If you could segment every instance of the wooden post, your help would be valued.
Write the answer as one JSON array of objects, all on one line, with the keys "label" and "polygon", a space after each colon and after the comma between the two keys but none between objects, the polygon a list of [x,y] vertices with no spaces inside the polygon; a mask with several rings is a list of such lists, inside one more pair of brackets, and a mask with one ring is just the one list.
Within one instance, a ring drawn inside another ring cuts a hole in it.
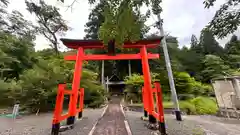
[{"label": "wooden post", "polygon": [[129,76],[131,76],[131,62],[132,61],[128,60],[128,66],[129,72]]},{"label": "wooden post", "polygon": [[55,108],[53,116],[52,126],[52,130],[51,135],[57,135],[59,134],[60,124],[60,118],[62,110],[63,103],[64,97],[64,92],[63,92],[65,88],[66,85],[64,84],[59,84],[58,86],[58,90],[57,95]]},{"label": "wooden post", "polygon": [[109,83],[109,80],[107,75],[107,79],[106,88],[108,94],[109,90],[109,85],[108,87]]},{"label": "wooden post", "polygon": [[153,115],[154,108],[153,95],[151,83],[151,78],[149,65],[148,61],[147,50],[145,46],[143,46],[140,51],[142,59],[142,64],[144,80],[144,88],[145,94],[147,94],[148,107],[149,119],[149,123],[156,123],[156,119]]},{"label": "wooden post", "polygon": [[156,97],[157,105],[157,107],[159,115],[159,130],[161,134],[162,135],[166,135],[166,129],[165,125],[164,112],[163,104],[162,95],[162,91],[160,85],[160,83],[159,82],[155,82],[156,95],[157,99]]},{"label": "wooden post", "polygon": [[75,120],[75,116],[77,112],[77,107],[78,91],[79,89],[82,71],[82,67],[83,61],[84,51],[82,47],[79,47],[78,50],[75,66],[74,74],[73,78],[72,87],[72,95],[70,97],[70,106],[69,111],[70,117],[67,118],[67,125],[71,125],[74,124]]},{"label": "wooden post", "polygon": [[101,78],[102,84],[103,86],[105,82],[104,79],[104,60],[102,60],[102,69]]}]

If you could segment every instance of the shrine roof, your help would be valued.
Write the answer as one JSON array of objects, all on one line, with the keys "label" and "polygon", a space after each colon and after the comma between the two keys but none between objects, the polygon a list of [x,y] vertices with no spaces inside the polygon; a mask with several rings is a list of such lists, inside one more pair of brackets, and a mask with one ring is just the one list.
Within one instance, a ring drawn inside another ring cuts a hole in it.
[{"label": "shrine roof", "polygon": [[[80,47],[82,47],[86,49],[103,48],[104,48],[104,45],[102,41],[100,40],[89,40],[75,39],[71,39],[61,38],[60,40],[62,41],[65,46],[72,49],[76,49]],[[160,43],[163,37],[158,37],[154,38],[149,38],[143,39],[133,43],[128,41],[129,42],[124,42],[123,48],[139,48],[145,45],[148,48],[156,48]]]}]

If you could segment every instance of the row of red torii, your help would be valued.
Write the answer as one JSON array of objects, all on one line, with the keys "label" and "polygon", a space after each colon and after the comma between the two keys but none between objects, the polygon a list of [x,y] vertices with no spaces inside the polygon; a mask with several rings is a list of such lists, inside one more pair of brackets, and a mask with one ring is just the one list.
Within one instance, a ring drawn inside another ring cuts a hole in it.
[{"label": "row of red torii", "polygon": [[[89,60],[141,60],[142,64],[142,68],[144,79],[144,85],[142,89],[142,94],[144,109],[144,116],[149,117],[149,123],[155,124],[158,120],[159,125],[159,129],[162,134],[166,134],[164,117],[162,101],[162,95],[160,86],[160,82],[154,82],[154,88],[152,88],[152,85],[148,59],[158,59],[160,54],[154,54],[146,52],[148,48],[157,48],[160,43],[162,38],[156,38],[154,39],[146,39],[138,41],[134,43],[128,42],[124,42],[123,49],[129,48],[136,49],[140,49],[140,53],[134,54],[113,54],[109,55],[109,54],[104,55],[102,54],[85,54],[85,49],[105,49],[106,47],[101,41],[97,40],[87,40],[65,39],[60,39],[66,47],[77,50],[77,54],[73,55],[64,56],[64,60],[75,61],[75,67],[72,84],[72,90],[66,90],[66,84],[59,84],[52,124],[52,135],[58,135],[60,130],[60,122],[67,119],[67,125],[71,125],[73,127],[77,113],[79,118],[83,117],[82,116],[84,105],[84,88],[79,88],[81,80],[83,62]],[[69,95],[70,97],[68,112],[66,114],[62,114],[63,107],[64,95]],[[114,53],[115,47],[114,43],[108,45],[108,50],[113,51]],[[157,106],[158,107],[154,107],[155,101]],[[156,100],[154,100],[154,95],[155,97]]]}]

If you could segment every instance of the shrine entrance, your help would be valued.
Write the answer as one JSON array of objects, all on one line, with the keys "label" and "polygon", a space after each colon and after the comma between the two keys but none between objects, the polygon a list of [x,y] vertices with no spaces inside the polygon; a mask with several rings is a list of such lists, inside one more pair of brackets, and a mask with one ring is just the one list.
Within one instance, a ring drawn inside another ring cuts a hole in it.
[{"label": "shrine entrance", "polygon": [[[116,65],[116,61],[114,61],[112,67],[112,74],[109,78],[108,75],[105,80],[105,86],[106,90],[109,94],[110,96],[115,95],[122,95],[124,90],[125,85],[123,79],[124,78],[120,78],[117,72],[118,72]],[[104,75],[104,72],[101,73]]]},{"label": "shrine entrance", "polygon": [[[141,60],[144,79],[144,85],[142,89],[142,96],[144,108],[144,116],[149,117],[149,124],[155,124],[159,123],[159,128],[160,132],[164,134],[166,133],[165,126],[163,110],[161,89],[159,82],[152,82],[151,79],[149,66],[148,59],[155,59],[159,58],[159,54],[152,54],[147,52],[147,48],[155,48],[159,45],[162,38],[157,38],[153,39],[146,39],[138,41],[134,43],[129,42],[125,42],[122,49],[139,49],[141,53],[133,54],[115,54],[115,43],[110,41],[107,47],[103,45],[102,41],[96,40],[87,40],[65,39],[61,39],[64,45],[72,49],[77,49],[77,54],[63,57],[66,60],[75,61],[75,69],[73,77],[72,86],[72,90],[66,90],[66,84],[59,84],[58,89],[54,114],[52,124],[52,135],[58,135],[61,126],[60,122],[67,119],[66,124],[72,128],[76,120],[76,115],[78,115],[78,118],[81,118],[83,114],[84,102],[84,88],[79,88],[81,80],[82,69],[83,61],[94,60]],[[106,47],[108,50],[108,54],[105,55],[101,54],[85,54],[85,49],[105,49]],[[69,107],[68,112],[62,116],[63,107],[64,95],[70,95]],[[108,78],[107,83],[107,89],[109,89],[110,82]],[[117,117],[110,117],[110,119],[114,119]],[[123,121],[119,121],[120,123],[124,123]],[[118,107],[121,106],[117,103]],[[120,116],[124,117],[121,113]],[[107,123],[111,126],[114,125]],[[124,130],[123,133],[127,133]],[[109,116],[107,119],[109,120]],[[109,111],[106,112],[110,113]]]}]

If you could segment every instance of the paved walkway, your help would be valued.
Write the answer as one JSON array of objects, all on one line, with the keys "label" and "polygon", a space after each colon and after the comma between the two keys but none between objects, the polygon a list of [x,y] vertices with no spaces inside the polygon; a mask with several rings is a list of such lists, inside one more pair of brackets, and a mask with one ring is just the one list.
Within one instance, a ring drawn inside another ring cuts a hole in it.
[{"label": "paved walkway", "polygon": [[120,103],[120,99],[115,98],[117,99],[112,99],[112,100],[108,106],[108,107],[105,113],[101,119],[98,122],[94,131],[92,135],[127,135],[127,131],[125,127],[125,123],[124,122],[125,118],[122,111],[121,110]]}]

